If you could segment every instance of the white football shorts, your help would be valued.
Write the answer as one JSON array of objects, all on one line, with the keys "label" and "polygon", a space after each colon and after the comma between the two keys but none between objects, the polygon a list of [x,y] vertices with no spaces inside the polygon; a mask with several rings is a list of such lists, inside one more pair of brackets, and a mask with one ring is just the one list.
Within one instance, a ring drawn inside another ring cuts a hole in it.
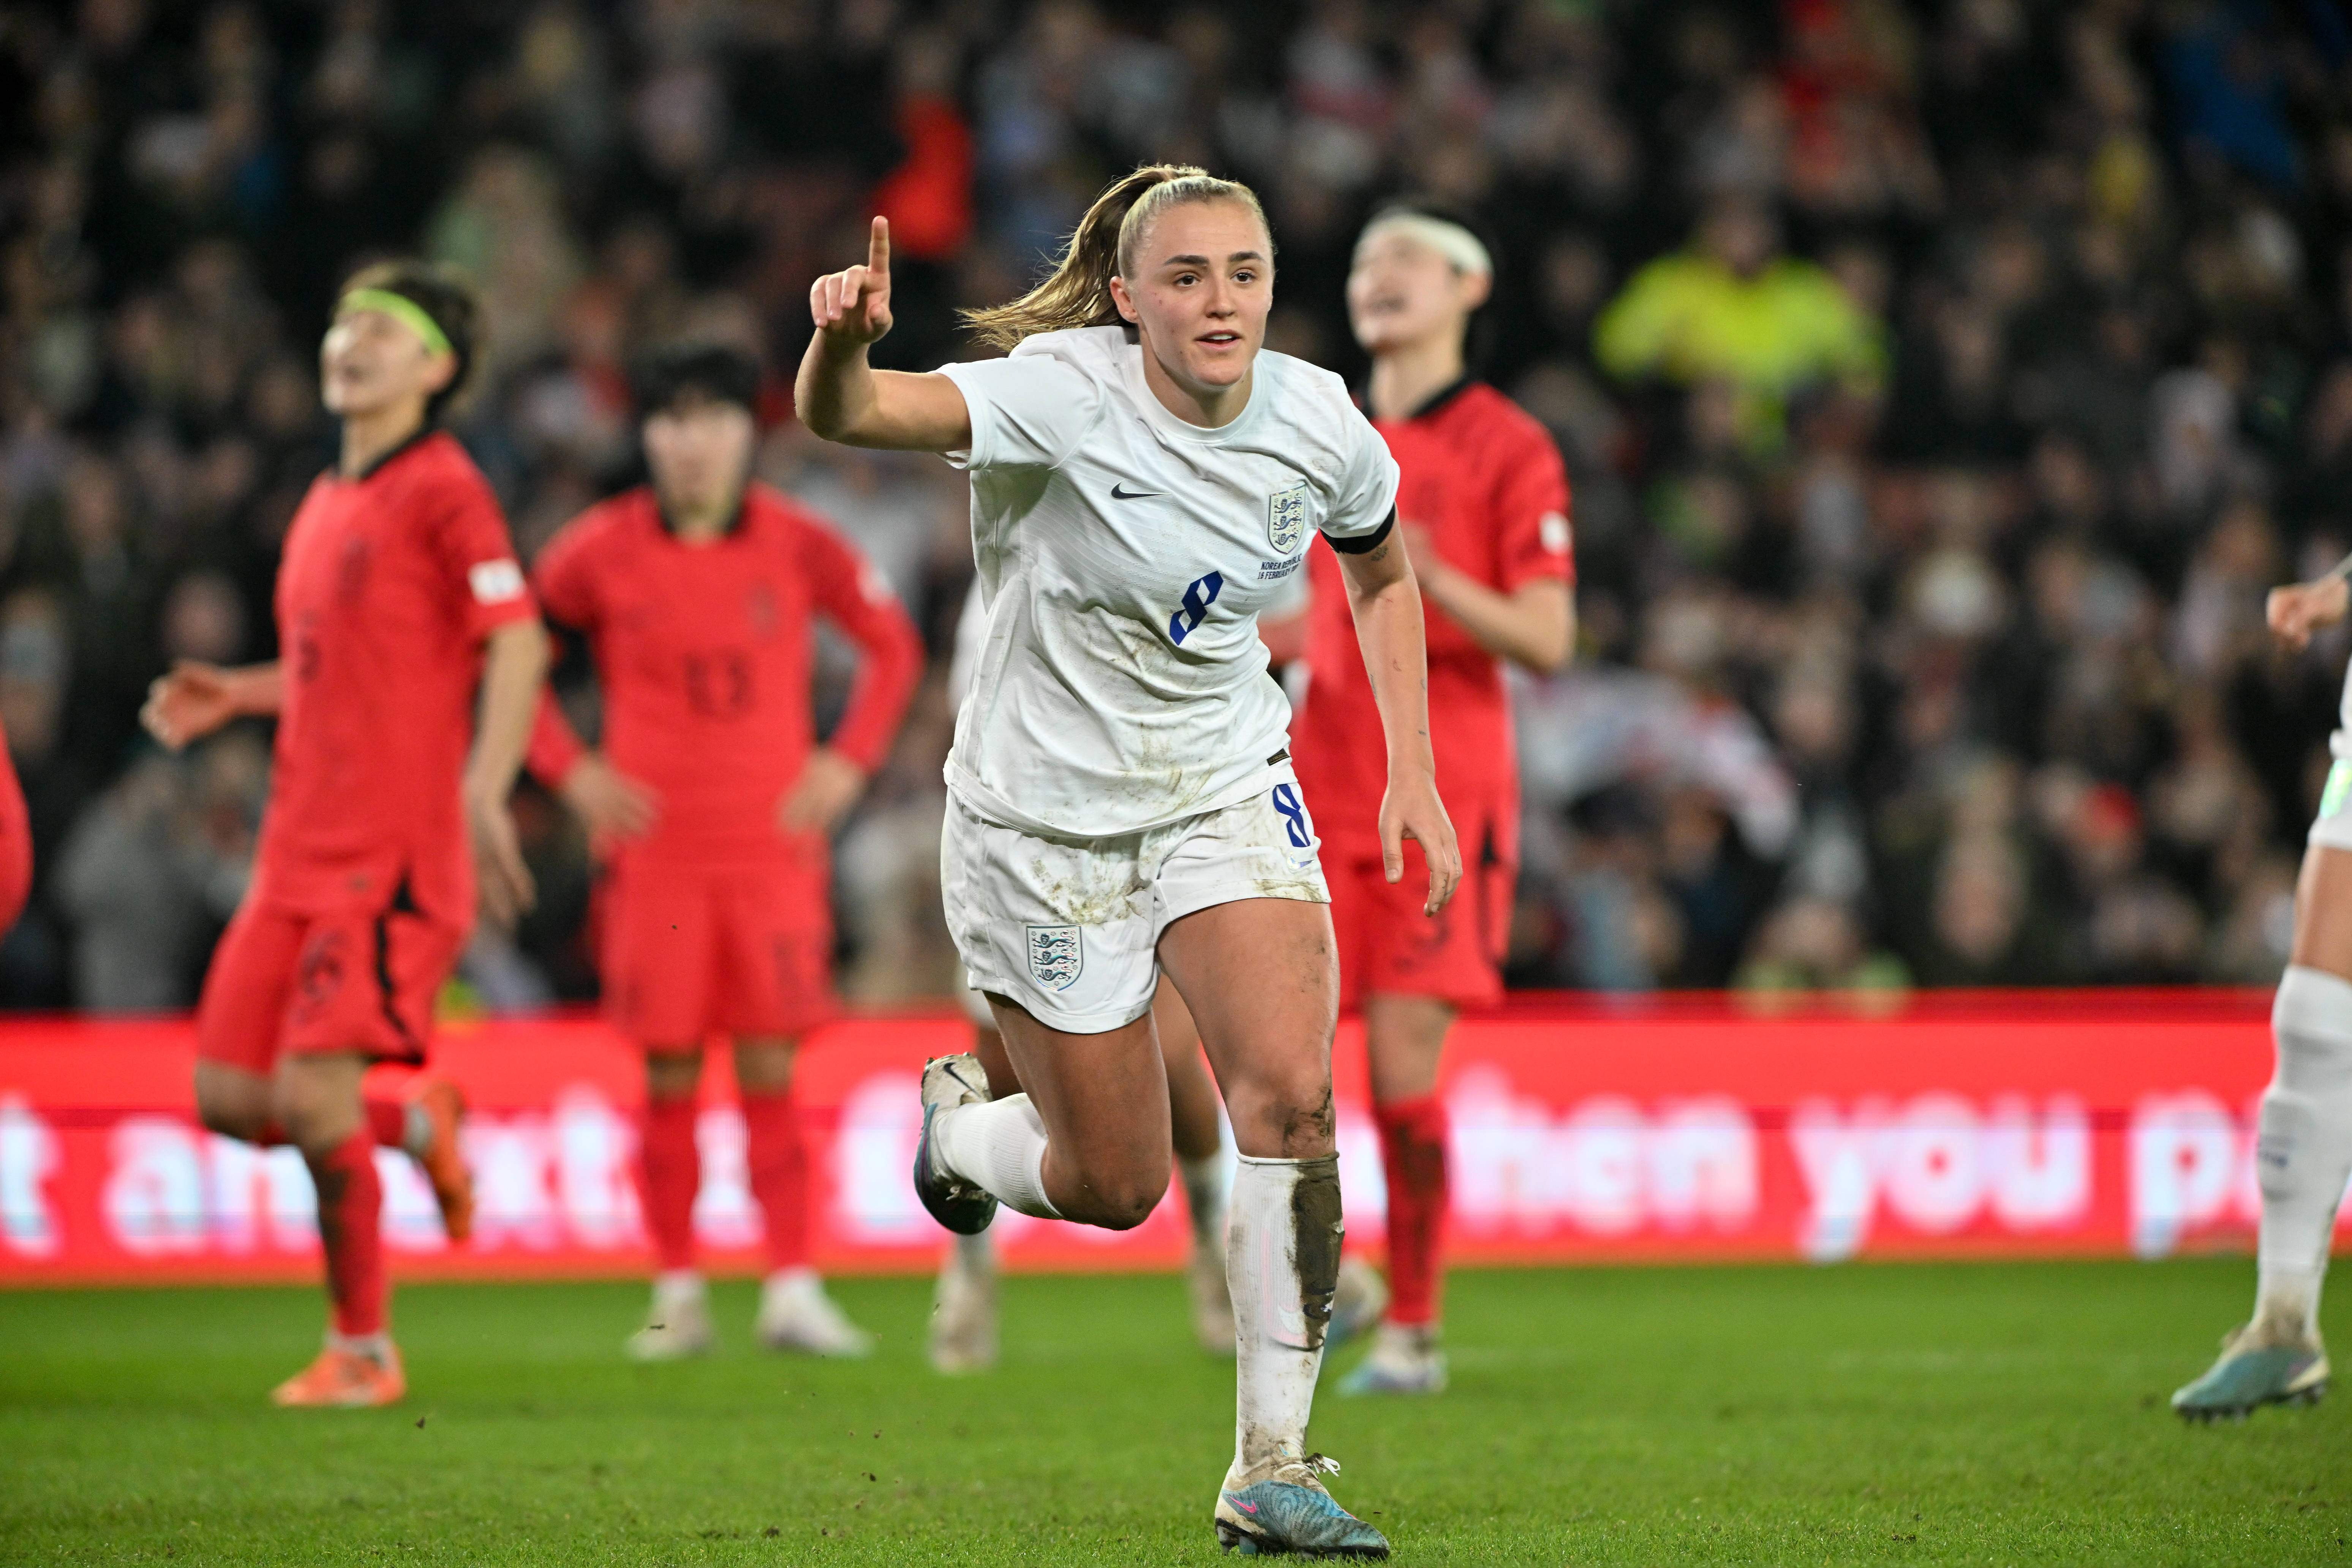
[{"label": "white football shorts", "polygon": [[985,822],[950,795],[942,837],[941,881],[946,919],[974,989],[1010,998],[1050,1027],[1072,1034],[1103,1033],[1121,1027],[1150,1011],[1159,980],[1157,942],[1171,922],[1204,909],[1246,899],[1274,898],[1328,904],[1330,897],[1319,862],[1319,844],[1294,774],[1283,765],[1273,786],[1234,805],[1134,834],[1090,839],[1041,837]]},{"label": "white football shorts", "polygon": [[997,1028],[994,1014],[982,992],[973,981],[969,968],[961,968],[965,986],[959,994],[967,1017],[977,1026],[991,1029]]}]

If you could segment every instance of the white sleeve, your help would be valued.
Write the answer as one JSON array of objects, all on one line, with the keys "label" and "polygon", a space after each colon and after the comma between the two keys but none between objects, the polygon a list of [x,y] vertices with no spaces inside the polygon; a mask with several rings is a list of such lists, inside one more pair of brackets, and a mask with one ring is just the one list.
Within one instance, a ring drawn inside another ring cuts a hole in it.
[{"label": "white sleeve", "polygon": [[1099,389],[1076,369],[1051,356],[1036,354],[946,365],[940,370],[960,388],[967,406],[972,438],[967,451],[944,454],[950,465],[973,470],[1003,468],[1054,468],[1066,461],[1097,419],[1103,403]]},{"label": "white sleeve", "polygon": [[1328,517],[1320,526],[1324,534],[1339,539],[1358,538],[1376,532],[1387,523],[1395,506],[1400,482],[1400,469],[1384,439],[1352,405],[1344,403],[1339,435],[1344,452]]}]

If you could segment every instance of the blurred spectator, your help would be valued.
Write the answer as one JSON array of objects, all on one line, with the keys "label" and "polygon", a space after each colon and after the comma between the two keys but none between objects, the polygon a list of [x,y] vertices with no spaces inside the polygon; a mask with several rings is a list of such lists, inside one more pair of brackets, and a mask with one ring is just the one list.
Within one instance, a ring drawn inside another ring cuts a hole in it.
[{"label": "blurred spectator", "polygon": [[83,813],[60,849],[54,875],[58,902],[76,927],[72,997],[80,1008],[101,1012],[146,1012],[192,1005],[207,953],[245,891],[258,821],[265,769],[252,735],[235,731],[212,742],[184,762],[151,753],[140,759]]},{"label": "blurred spectator", "polygon": [[1742,445],[1751,451],[1769,450],[1779,442],[1788,398],[1809,386],[1831,381],[1859,394],[1874,390],[1885,367],[1876,329],[1833,279],[1817,264],[1781,254],[1778,226],[1767,208],[1749,198],[1721,198],[1711,207],[1687,251],[1654,261],[1636,273],[1598,321],[1593,349],[1601,365],[1619,379],[1657,378],[1686,388],[1726,383],[1738,397],[1732,417]]}]

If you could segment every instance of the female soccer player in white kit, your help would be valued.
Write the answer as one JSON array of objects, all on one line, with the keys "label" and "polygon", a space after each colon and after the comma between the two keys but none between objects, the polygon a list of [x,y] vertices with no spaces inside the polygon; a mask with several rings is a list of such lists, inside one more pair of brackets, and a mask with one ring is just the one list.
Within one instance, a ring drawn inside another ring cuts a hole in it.
[{"label": "female soccer player in white kit", "polygon": [[[1219,1356],[1234,1354],[1235,1334],[1225,1267],[1224,1153],[1216,1091],[1189,1014],[1163,974],[1154,1000],[1153,1025],[1162,1049],[1171,1111],[1171,1135],[1192,1233],[1185,1279],[1196,1339],[1203,1350]],[[997,1265],[992,1226],[971,1235],[954,1235],[937,1282],[928,1349],[933,1368],[950,1375],[992,1368],[998,1354]],[[974,1057],[981,1062],[993,1097],[1022,1092],[986,996],[968,988],[961,994],[975,1028]],[[960,613],[948,678],[949,702],[959,710],[971,687],[987,614],[976,579]]]},{"label": "female soccer player in white kit", "polygon": [[1336,376],[1260,349],[1272,297],[1272,239],[1248,188],[1184,168],[1150,167],[1113,184],[1083,218],[1054,275],[1022,300],[973,318],[1011,356],[924,375],[873,372],[866,352],[889,327],[887,227],[877,220],[867,264],[821,279],[811,292],[816,331],[796,384],[799,415],[818,436],[868,446],[938,451],[972,472],[975,553],[990,618],[972,693],[959,714],[941,859],[945,910],[961,954],[992,1008],[1025,1092],[992,1102],[976,1060],[946,1058],[927,1068],[915,1184],[929,1212],[960,1234],[984,1227],[1000,1200],[1024,1213],[1120,1229],[1141,1223],[1164,1193],[1171,1167],[1169,1100],[1150,1011],[1162,965],[1192,1009],[1226,1102],[1241,1159],[1230,1204],[1228,1263],[1238,1335],[1237,1449],[1214,1508],[1221,1542],[1247,1551],[1386,1557],[1387,1542],[1330,1499],[1304,1442],[1339,1260],[1341,1224],[1328,1067],[1337,1002],[1335,947],[1313,827],[1286,760],[1287,705],[1267,677],[1255,615],[1298,569],[1314,529],[1339,551],[1388,743],[1389,780],[1380,820],[1391,875],[1402,875],[1402,837],[1423,845],[1433,913],[1460,879],[1460,855],[1433,786],[1419,592],[1392,531],[1397,468]]},{"label": "female soccer player in white kit", "polygon": [[[2262,1203],[2258,1239],[2258,1293],[2251,1320],[2226,1338],[2214,1366],[2172,1395],[2172,1408],[2187,1418],[2238,1417],[2264,1404],[2312,1404],[2325,1392],[2331,1373],[2317,1323],[2319,1301],[2338,1208],[2352,1173],[2352,670],[2348,670],[2337,730],[2330,740],[2334,761],[2310,834],[2296,891],[2291,953],[2273,1004],[2274,1072],[2260,1106],[2255,1160]],[[2315,632],[2346,619],[2350,559],[2316,581],[2273,589],[2265,605],[2270,628],[2287,647],[2300,650]]]}]

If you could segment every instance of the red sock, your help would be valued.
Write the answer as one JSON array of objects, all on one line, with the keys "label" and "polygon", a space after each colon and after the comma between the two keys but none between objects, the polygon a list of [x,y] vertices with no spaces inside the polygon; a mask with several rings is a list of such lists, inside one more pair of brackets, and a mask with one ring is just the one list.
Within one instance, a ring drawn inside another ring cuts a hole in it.
[{"label": "red sock", "polygon": [[1440,1280],[1439,1260],[1448,1202],[1447,1117],[1444,1103],[1433,1095],[1374,1107],[1382,1146],[1388,1205],[1387,1238],[1391,1300],[1387,1320],[1402,1326],[1424,1326],[1436,1320]]},{"label": "red sock", "polygon": [[690,1099],[648,1100],[640,1121],[639,1192],[644,1216],[654,1241],[660,1268],[667,1272],[694,1267],[692,1212],[698,1188],[699,1164],[696,1139],[698,1103]]},{"label": "red sock", "polygon": [[363,1101],[367,1122],[374,1142],[379,1145],[397,1151],[404,1151],[407,1119],[406,1106],[400,1100],[371,1098]]},{"label": "red sock", "polygon": [[371,1335],[383,1331],[388,1293],[380,1231],[383,1192],[374,1163],[375,1141],[360,1131],[310,1165],[318,1196],[319,1227],[327,1262],[327,1281],[337,1331],[347,1336]]},{"label": "red sock", "polygon": [[750,1185],[763,1212],[770,1271],[807,1267],[810,1259],[811,1205],[808,1151],[797,1109],[789,1092],[741,1095],[740,1099],[746,1130]]}]

